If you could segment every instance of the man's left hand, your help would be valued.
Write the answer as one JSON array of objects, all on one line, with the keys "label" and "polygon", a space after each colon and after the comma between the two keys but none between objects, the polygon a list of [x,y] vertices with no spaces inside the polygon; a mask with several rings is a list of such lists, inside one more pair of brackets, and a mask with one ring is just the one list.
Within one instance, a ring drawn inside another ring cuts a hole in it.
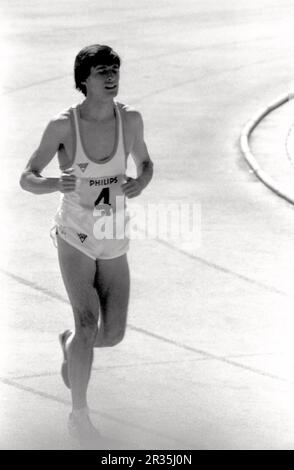
[{"label": "man's left hand", "polygon": [[127,181],[127,182],[121,185],[122,189],[124,193],[127,198],[133,198],[139,195],[142,191],[144,187],[143,186],[139,179],[135,179],[130,177],[126,177]]}]

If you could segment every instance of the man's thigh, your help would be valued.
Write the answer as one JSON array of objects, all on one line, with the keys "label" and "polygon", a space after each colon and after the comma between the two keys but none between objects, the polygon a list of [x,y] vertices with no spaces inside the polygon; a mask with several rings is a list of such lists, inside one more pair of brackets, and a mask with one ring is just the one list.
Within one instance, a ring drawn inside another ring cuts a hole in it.
[{"label": "man's thigh", "polygon": [[105,327],[110,327],[114,324],[118,324],[123,328],[126,324],[128,304],[129,300],[130,280],[128,263],[126,254],[117,258],[106,260],[97,260],[96,286],[99,296],[102,313]]},{"label": "man's thigh", "polygon": [[91,311],[98,322],[99,316],[99,300],[96,288],[94,287],[96,272],[96,262],[92,259],[66,242],[59,236],[57,236],[58,248],[58,255],[61,272],[65,287],[67,291],[69,299],[75,313],[78,312]]}]

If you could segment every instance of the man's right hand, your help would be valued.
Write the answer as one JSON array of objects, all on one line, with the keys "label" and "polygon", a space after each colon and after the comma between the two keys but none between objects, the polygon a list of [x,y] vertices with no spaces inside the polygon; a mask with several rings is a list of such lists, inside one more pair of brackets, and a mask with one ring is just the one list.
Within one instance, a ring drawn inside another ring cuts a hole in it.
[{"label": "man's right hand", "polygon": [[70,169],[64,170],[62,174],[58,181],[58,190],[63,193],[66,193],[71,192],[75,190],[77,185],[77,177],[73,174],[74,170],[73,168],[68,168]]}]

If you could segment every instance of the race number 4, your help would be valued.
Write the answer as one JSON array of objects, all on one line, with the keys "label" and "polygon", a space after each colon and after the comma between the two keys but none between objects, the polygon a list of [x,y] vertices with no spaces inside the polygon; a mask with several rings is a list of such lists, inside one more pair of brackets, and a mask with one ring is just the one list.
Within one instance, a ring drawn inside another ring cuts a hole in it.
[{"label": "race number 4", "polygon": [[107,188],[103,188],[96,200],[94,204],[95,208],[98,205],[102,204],[106,204],[110,206],[111,206],[110,202],[110,196],[109,187],[105,187]]}]

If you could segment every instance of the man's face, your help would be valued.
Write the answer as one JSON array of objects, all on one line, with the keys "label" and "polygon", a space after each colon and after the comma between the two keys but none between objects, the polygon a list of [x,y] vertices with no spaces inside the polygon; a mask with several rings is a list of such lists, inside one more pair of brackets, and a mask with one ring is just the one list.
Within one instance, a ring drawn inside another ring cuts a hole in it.
[{"label": "man's face", "polygon": [[91,72],[85,83],[87,87],[87,95],[92,94],[93,96],[101,98],[112,97],[112,98],[116,96],[118,92],[119,82],[119,67],[117,64],[109,65],[101,65],[103,64],[91,68]]}]

